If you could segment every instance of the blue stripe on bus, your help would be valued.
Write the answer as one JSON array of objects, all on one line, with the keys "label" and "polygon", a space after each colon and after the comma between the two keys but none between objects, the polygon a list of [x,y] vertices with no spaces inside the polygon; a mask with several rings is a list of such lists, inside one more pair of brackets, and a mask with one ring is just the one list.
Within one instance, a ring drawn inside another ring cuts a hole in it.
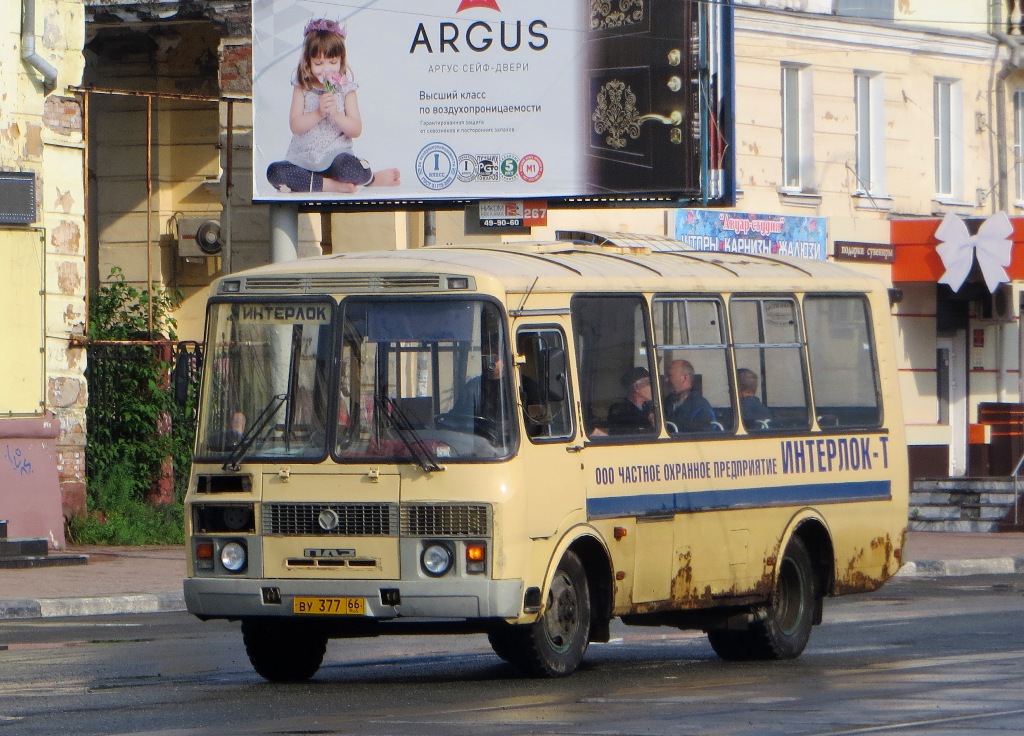
[{"label": "blue stripe on bus", "polygon": [[742,509],[798,505],[891,500],[891,481],[864,481],[824,484],[813,484],[789,486],[756,487],[715,491],[698,491],[662,494],[650,494],[587,499],[587,513],[589,519],[653,515],[720,510]]}]

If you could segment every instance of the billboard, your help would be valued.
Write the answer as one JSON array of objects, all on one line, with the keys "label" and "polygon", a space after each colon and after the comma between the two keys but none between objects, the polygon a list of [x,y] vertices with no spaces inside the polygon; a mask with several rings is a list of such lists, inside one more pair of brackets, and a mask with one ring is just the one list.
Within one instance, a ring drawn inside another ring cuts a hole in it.
[{"label": "billboard", "polygon": [[827,260],[827,218],[686,209],[675,211],[675,238],[698,250],[743,253],[758,255],[783,255],[818,260]]},{"label": "billboard", "polygon": [[253,0],[254,201],[405,204],[504,199],[584,199],[647,198],[706,203],[731,198],[726,155],[731,149],[731,18],[729,5],[691,0],[626,0],[622,2],[528,0]]}]

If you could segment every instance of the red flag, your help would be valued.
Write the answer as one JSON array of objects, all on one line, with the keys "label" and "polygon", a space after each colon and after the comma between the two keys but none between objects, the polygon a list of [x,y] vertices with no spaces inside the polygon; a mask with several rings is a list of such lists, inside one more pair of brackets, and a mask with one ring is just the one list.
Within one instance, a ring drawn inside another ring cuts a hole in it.
[{"label": "red flag", "polygon": [[497,4],[497,0],[461,0],[458,8],[456,12],[457,13],[467,9],[478,8],[488,8],[496,11],[501,12]]}]

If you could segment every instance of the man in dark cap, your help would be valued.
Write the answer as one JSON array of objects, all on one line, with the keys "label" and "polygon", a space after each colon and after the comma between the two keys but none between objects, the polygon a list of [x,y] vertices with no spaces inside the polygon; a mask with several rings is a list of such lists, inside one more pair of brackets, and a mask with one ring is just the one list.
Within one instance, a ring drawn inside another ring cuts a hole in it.
[{"label": "man in dark cap", "polygon": [[654,407],[650,374],[646,368],[637,366],[627,371],[620,380],[625,392],[625,398],[611,406],[608,413],[608,430],[610,434],[626,434],[652,432],[655,426]]}]

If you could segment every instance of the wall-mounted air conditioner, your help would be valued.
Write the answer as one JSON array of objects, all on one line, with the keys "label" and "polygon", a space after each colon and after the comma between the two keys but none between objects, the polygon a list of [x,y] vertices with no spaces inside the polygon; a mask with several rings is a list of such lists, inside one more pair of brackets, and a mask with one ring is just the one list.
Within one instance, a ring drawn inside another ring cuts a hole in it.
[{"label": "wall-mounted air conditioner", "polygon": [[177,223],[178,236],[177,245],[177,256],[190,258],[199,257],[212,257],[220,255],[222,248],[220,223],[217,219],[203,218],[178,218]]}]

